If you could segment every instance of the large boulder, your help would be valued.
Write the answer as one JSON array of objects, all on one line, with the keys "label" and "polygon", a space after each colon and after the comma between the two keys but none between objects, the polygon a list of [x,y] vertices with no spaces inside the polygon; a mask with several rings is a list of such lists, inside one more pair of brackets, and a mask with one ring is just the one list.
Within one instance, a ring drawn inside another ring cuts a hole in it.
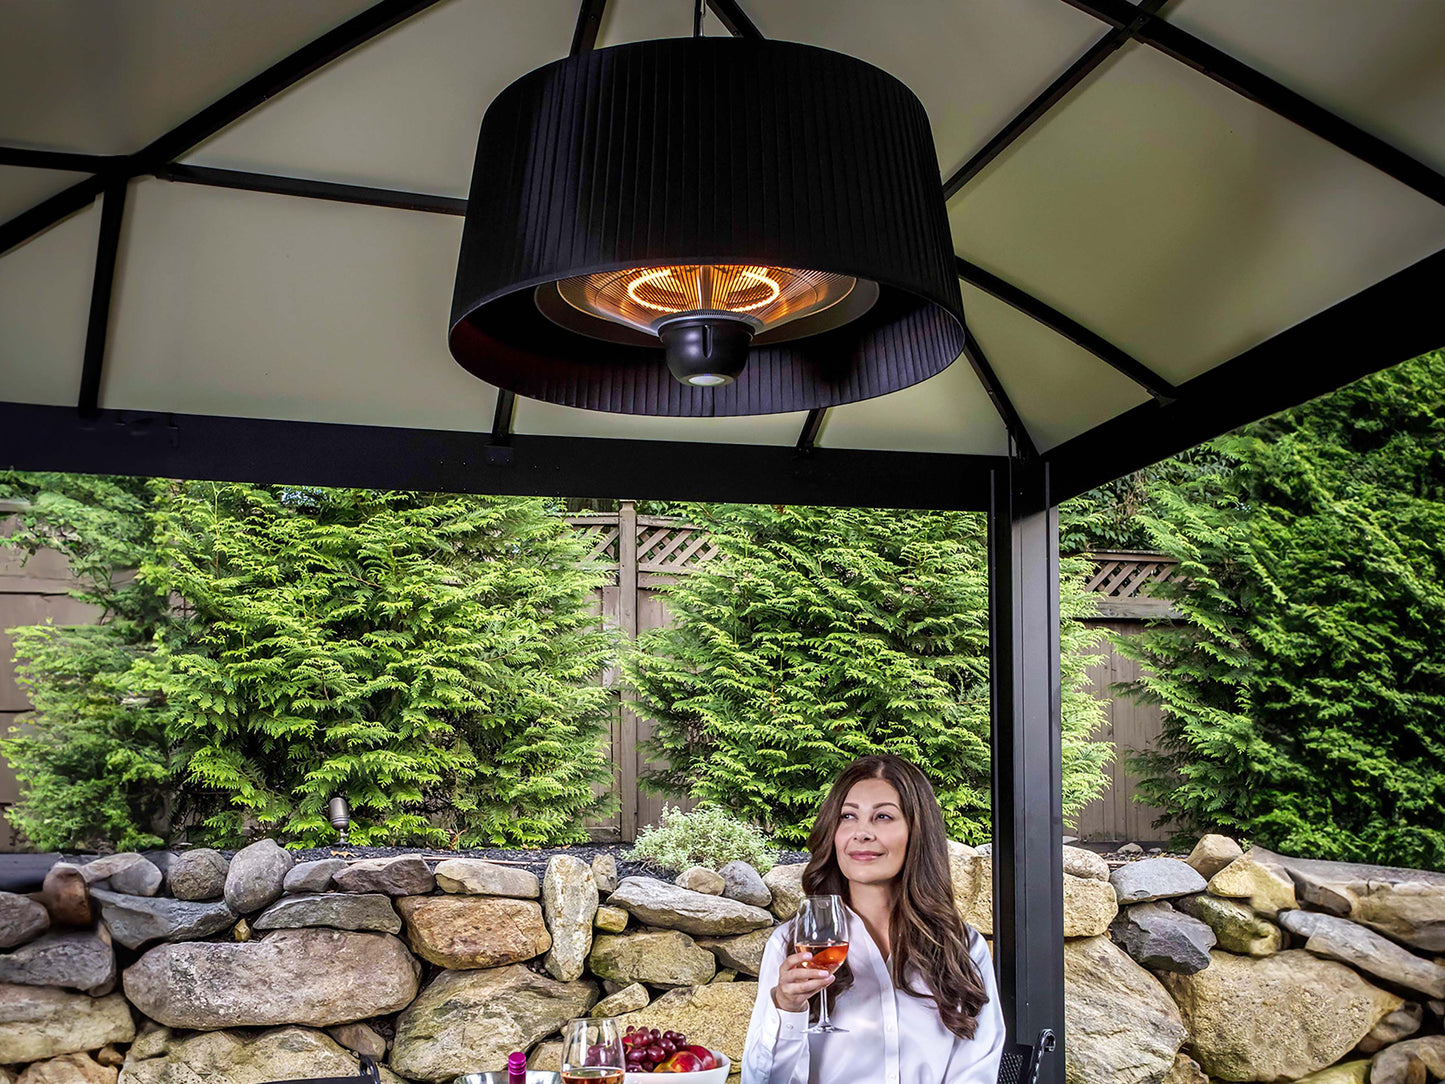
[{"label": "large boulder", "polygon": [[[182,1035],[163,1032],[143,1050],[141,1058],[133,1047],[119,1078],[126,1084],[256,1084],[281,1079],[303,1079],[323,1077],[358,1077],[359,1059],[322,1031],[291,1026],[257,1033],[225,1030]],[[402,1084],[395,1075],[383,1067],[380,1071],[384,1084]]]},{"label": "large boulder", "polygon": [[110,1043],[128,1043],[135,1037],[135,1027],[125,998],[119,992],[98,999],[51,987],[0,984],[0,1064],[28,1063],[64,1054],[98,1049]]},{"label": "large boulder", "polygon": [[[1099,936],[1106,933],[1119,911],[1116,889],[1108,882],[1092,877],[1078,877],[1064,873],[1064,935],[1069,938]],[[993,881],[991,857],[986,855],[968,856],[950,853],[949,859],[955,905],[964,921],[985,936],[993,936]]]},{"label": "large boulder", "polygon": [[[1380,896],[1374,905],[1398,913],[1392,917],[1409,919],[1403,926],[1414,929],[1416,918],[1425,931],[1434,928],[1439,939],[1433,944],[1417,944],[1407,938],[1402,939],[1421,948],[1445,950],[1445,909],[1440,902],[1445,893],[1445,872],[1374,865],[1293,858],[1255,847],[1248,856],[1279,871],[1293,881],[1299,898],[1327,912],[1370,924],[1360,912],[1360,897]],[[1434,899],[1418,915],[1411,912],[1424,901]],[[1402,891],[1396,901],[1397,889]]]},{"label": "large boulder", "polygon": [[1217,942],[1213,931],[1202,921],[1176,911],[1167,902],[1159,901],[1133,905],[1121,914],[1110,929],[1111,937],[1138,963],[1151,970],[1190,973],[1206,968],[1210,962],[1210,951]]},{"label": "large boulder", "polygon": [[228,869],[228,861],[217,851],[206,847],[181,852],[171,861],[167,876],[168,886],[172,895],[177,899],[187,901],[202,901],[218,899],[223,897]]},{"label": "large boulder", "polygon": [[594,929],[610,933],[622,933],[627,927],[631,916],[625,910],[607,905],[600,905],[594,917]]},{"label": "large boulder", "polygon": [[1207,880],[1244,853],[1237,842],[1231,838],[1220,834],[1207,834],[1201,837],[1185,861]]},{"label": "large boulder", "polygon": [[1273,919],[1281,910],[1298,908],[1293,881],[1275,865],[1260,860],[1254,849],[1225,866],[1208,881],[1208,893],[1221,897],[1247,900],[1251,909]]},{"label": "large boulder", "polygon": [[115,940],[129,948],[135,949],[154,941],[187,941],[207,937],[226,929],[236,921],[237,915],[226,902],[219,900],[212,902],[191,902],[171,899],[131,896],[96,889],[92,895],[101,905],[102,914]]},{"label": "large boulder", "polygon": [[743,933],[773,925],[773,918],[766,910],[721,897],[691,891],[658,879],[642,877],[626,877],[609,899],[608,903],[626,910],[642,924],[669,929],[676,929],[692,935],[713,936]]},{"label": "large boulder", "polygon": [[1195,869],[1183,861],[1173,858],[1159,857],[1126,864],[1112,871],[1110,878],[1121,904],[1146,902],[1203,892],[1207,882]]},{"label": "large boulder", "polygon": [[751,864],[742,860],[734,860],[727,863],[718,871],[724,880],[723,896],[749,905],[766,908],[771,904],[772,895],[763,878]]},{"label": "large boulder", "polygon": [[639,982],[654,986],[673,987],[695,985],[709,982],[717,969],[713,954],[679,931],[666,930],[616,936],[602,935],[597,937],[586,963],[592,974],[600,978],[623,984]]},{"label": "large boulder", "polygon": [[430,893],[436,886],[435,878],[420,855],[404,855],[399,857],[370,859],[352,863],[334,875],[333,884],[340,891],[358,893],[381,893],[395,897],[423,895]]},{"label": "large boulder", "polygon": [[772,934],[772,929],[761,929],[747,934],[729,938],[699,940],[698,945],[712,952],[721,967],[732,969],[740,973],[755,977],[759,975],[764,949]]},{"label": "large boulder", "polygon": [[71,988],[100,995],[111,993],[116,977],[116,960],[110,942],[93,932],[66,931],[48,934],[0,957],[0,982]]},{"label": "large boulder", "polygon": [[235,854],[229,865],[224,888],[224,900],[233,910],[241,914],[250,914],[263,909],[283,894],[285,876],[294,867],[294,858],[272,839],[263,839],[244,848]]},{"label": "large boulder", "polygon": [[118,1071],[115,1067],[102,1065],[88,1054],[74,1053],[31,1064],[20,1075],[16,1084],[116,1084]]},{"label": "large boulder", "polygon": [[676,877],[674,883],[683,888],[709,895],[723,895],[727,884],[720,873],[703,866],[691,866]]},{"label": "large boulder", "polygon": [[1170,901],[1176,909],[1206,923],[1214,932],[1219,948],[1236,954],[1260,957],[1272,955],[1283,947],[1283,934],[1278,926],[1256,915],[1247,905],[1205,894]]},{"label": "large boulder", "polygon": [[444,860],[437,865],[434,872],[437,886],[446,893],[537,899],[541,894],[541,885],[538,877],[529,871],[479,859],[454,858]]},{"label": "large boulder", "polygon": [[600,1001],[590,1010],[589,1015],[595,1018],[609,1018],[640,1010],[646,1007],[651,1002],[651,996],[646,986],[640,983],[635,983],[623,987]]},{"label": "large boulder", "polygon": [[763,878],[765,886],[769,889],[771,898],[770,907],[772,914],[780,921],[785,921],[795,916],[799,908],[803,896],[802,875],[806,867],[806,863],[774,866]]},{"label": "large boulder", "polygon": [[30,941],[44,933],[50,926],[49,914],[41,903],[26,896],[8,892],[0,892],[0,948],[9,949]]},{"label": "large boulder", "polygon": [[407,940],[413,951],[429,962],[448,969],[492,968],[525,961],[547,952],[553,941],[544,923],[542,908],[534,901],[500,897],[445,896],[404,897],[397,902],[407,929]]},{"label": "large boulder", "polygon": [[594,919],[599,905],[599,893],[589,864],[569,855],[554,855],[547,864],[542,883],[543,910],[551,941],[544,964],[546,972],[560,981],[572,981],[581,977],[592,945]]},{"label": "large boulder", "polygon": [[1445,1079],[1445,1036],[1435,1035],[1402,1042],[1386,1048],[1375,1055],[1372,1060],[1369,1076],[1370,1084],[1419,1084],[1429,1078],[1435,1080]]},{"label": "large boulder", "polygon": [[1106,937],[1070,940],[1064,946],[1065,1012],[1065,1078],[1068,1084],[1155,1084],[1172,1066],[1187,1035],[1178,1010],[1158,982]]},{"label": "large boulder", "polygon": [[336,874],[347,868],[347,860],[339,858],[315,860],[299,863],[292,868],[286,875],[283,882],[283,891],[287,894],[310,894],[327,892],[332,886],[333,879]]},{"label": "large boulder", "polygon": [[619,881],[619,874],[615,856],[607,853],[599,853],[593,857],[591,868],[600,894],[609,894],[617,889]]},{"label": "large boulder", "polygon": [[1061,849],[1063,870],[1065,874],[1085,879],[1108,881],[1110,877],[1110,870],[1108,864],[1102,856],[1088,849],[1065,845]]},{"label": "large boulder", "polygon": [[666,992],[644,1009],[618,1018],[619,1032],[631,1025],[683,1031],[690,1043],[721,1051],[736,1066],[740,1066],[750,1016],[757,997],[758,984],[750,982],[732,982],[677,989]]},{"label": "large boulder", "polygon": [[1107,931],[1118,914],[1117,891],[1108,881],[1091,878],[1084,878],[1064,874],[1064,934],[1066,938],[1099,936]]},{"label": "large boulder", "polygon": [[159,890],[165,878],[157,866],[142,855],[134,852],[124,852],[99,858],[80,867],[82,877],[91,889],[102,888],[130,895],[154,896]]},{"label": "large boulder", "polygon": [[146,1016],[172,1028],[211,1029],[230,1027],[267,1027],[295,1023],[324,1027],[399,1011],[413,1000],[419,985],[420,967],[401,942],[391,935],[316,929],[280,930],[260,940],[241,943],[192,942],[157,946],[124,972],[123,982],[127,998]]},{"label": "large boulder", "polygon": [[595,986],[588,981],[560,982],[517,965],[486,970],[442,972],[399,1016],[389,1065],[398,1073],[413,1080],[441,1081],[470,1072],[494,1070],[505,1063],[510,1052],[526,1048],[559,1030],[568,1019],[585,1015],[598,998]]},{"label": "large boulder", "polygon": [[1394,984],[1437,998],[1445,998],[1445,968],[1413,954],[1371,930],[1350,920],[1327,914],[1299,910],[1282,912],[1279,919],[1280,925],[1296,936],[1307,939],[1303,947],[1312,953],[1353,965],[1357,969]]},{"label": "large boulder", "polygon": [[1386,1015],[1400,1008],[1403,1000],[1366,982],[1353,969],[1302,950],[1288,950],[1259,959],[1215,951],[1209,967],[1194,974],[1164,974],[1160,977],[1181,1008],[1189,1033],[1194,1057],[1210,1075],[1232,1081],[1270,1081],[1296,1078],[1332,1065],[1350,1051]]},{"label": "large boulder", "polygon": [[358,931],[369,930],[395,934],[401,931],[402,923],[389,897],[381,894],[316,893],[284,896],[251,922],[252,929],[259,931],[288,928],[325,927]]},{"label": "large boulder", "polygon": [[49,870],[44,878],[40,901],[49,914],[53,924],[58,926],[79,927],[88,926],[94,921],[94,917],[86,883],[79,867],[69,863],[57,862]]}]

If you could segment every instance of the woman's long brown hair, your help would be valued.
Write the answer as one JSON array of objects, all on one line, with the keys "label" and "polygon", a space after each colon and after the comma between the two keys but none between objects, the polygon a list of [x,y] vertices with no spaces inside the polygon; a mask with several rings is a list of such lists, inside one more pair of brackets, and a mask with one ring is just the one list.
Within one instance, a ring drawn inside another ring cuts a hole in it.
[{"label": "woman's long brown hair", "polygon": [[[856,760],[837,778],[820,810],[807,843],[811,858],[801,878],[806,895],[834,894],[850,900],[849,886],[835,858],[834,837],[849,790],[862,779],[884,779],[897,790],[910,837],[895,887],[890,922],[890,972],[897,987],[913,996],[934,999],[944,1025],[959,1038],[973,1039],[978,1014],[989,999],[970,954],[965,927],[955,907],[944,823],[932,786],[919,769],[894,755],[873,755]],[[835,997],[852,986],[852,968],[845,962],[826,991]],[[908,979],[915,973],[922,978],[927,990],[913,990]],[[819,1002],[812,1001],[809,1011],[816,1020]]]}]

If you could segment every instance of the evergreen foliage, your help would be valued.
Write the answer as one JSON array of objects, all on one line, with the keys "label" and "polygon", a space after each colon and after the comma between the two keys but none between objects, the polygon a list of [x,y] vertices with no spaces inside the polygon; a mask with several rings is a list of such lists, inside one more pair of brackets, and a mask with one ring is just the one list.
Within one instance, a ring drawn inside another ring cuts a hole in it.
[{"label": "evergreen foliage", "polygon": [[[687,513],[709,533],[719,556],[665,590],[675,626],[646,634],[625,662],[625,672],[640,696],[639,713],[656,722],[650,753],[667,765],[648,776],[649,787],[727,808],[784,841],[802,842],[830,782],[849,761],[872,752],[889,751],[920,765],[932,780],[954,838],[976,841],[989,834],[988,587],[983,519],[973,514],[796,507],[692,505]],[[1083,689],[1089,633],[1075,619],[1088,605],[1069,565],[1064,643],[1065,810],[1071,815],[1102,788],[1110,746],[1091,740],[1102,709]]]},{"label": "evergreen foliage", "polygon": [[1119,649],[1149,667],[1134,692],[1165,711],[1161,749],[1142,758],[1142,796],[1164,808],[1182,837],[1220,828],[1292,854],[1445,869],[1445,487],[1445,354],[1415,360],[1213,443],[1212,451],[1228,468],[1150,484],[1151,513],[1142,517],[1153,545],[1179,560],[1185,578],[1167,593],[1188,621],[1119,640]]},{"label": "evergreen foliage", "polygon": [[172,751],[152,697],[131,680],[131,670],[166,614],[166,601],[125,571],[137,567],[149,539],[149,496],[144,482],[132,479],[62,474],[24,474],[0,473],[0,498],[18,510],[7,544],[28,555],[50,549],[64,554],[77,578],[73,596],[99,608],[103,623],[89,626],[37,626],[13,629],[18,677],[36,711],[0,745],[21,785],[21,801],[7,812],[10,821],[38,849],[93,848],[107,843],[128,850],[158,845],[173,812],[176,772]]},{"label": "evergreen foliage", "polygon": [[[236,845],[257,828],[304,847],[332,841],[325,805],[337,793],[351,801],[355,842],[479,846],[585,841],[584,820],[606,807],[593,788],[611,780],[604,747],[614,698],[596,679],[614,650],[591,605],[597,576],[580,568],[581,543],[543,500],[197,483],[114,483],[116,490],[73,495],[66,488],[91,483],[62,478],[11,482],[34,490],[30,544],[62,547],[93,573],[88,591],[111,611],[98,627],[25,630],[18,641],[21,666],[37,708],[34,722],[5,746],[26,788],[15,819],[40,847],[154,844],[171,823],[197,841]],[[105,548],[106,516],[124,543]],[[140,569],[139,578],[111,574],[117,568]]]}]

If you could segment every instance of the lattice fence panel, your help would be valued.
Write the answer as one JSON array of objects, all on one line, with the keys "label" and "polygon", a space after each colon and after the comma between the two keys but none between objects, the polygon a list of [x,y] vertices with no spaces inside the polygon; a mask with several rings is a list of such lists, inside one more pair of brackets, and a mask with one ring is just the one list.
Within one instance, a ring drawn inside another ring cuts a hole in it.
[{"label": "lattice fence panel", "polygon": [[715,558],[717,551],[706,531],[692,524],[670,522],[651,518],[644,522],[640,517],[638,529],[638,571],[657,574],[687,574],[695,571]]},{"label": "lattice fence panel", "polygon": [[568,522],[583,538],[588,548],[587,553],[583,560],[584,564],[615,568],[620,564],[619,549],[619,529],[617,517],[613,516],[580,517],[569,518]]},{"label": "lattice fence panel", "polygon": [[1112,599],[1127,600],[1149,597],[1149,587],[1174,580],[1178,571],[1177,563],[1156,554],[1138,553],[1097,553],[1092,555],[1096,566],[1086,584],[1087,590]]}]

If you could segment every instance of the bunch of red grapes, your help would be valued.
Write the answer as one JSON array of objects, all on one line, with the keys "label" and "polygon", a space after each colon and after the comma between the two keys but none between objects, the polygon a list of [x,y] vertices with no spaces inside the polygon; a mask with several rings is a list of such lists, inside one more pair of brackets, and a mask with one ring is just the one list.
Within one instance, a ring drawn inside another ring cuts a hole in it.
[{"label": "bunch of red grapes", "polygon": [[[680,1052],[688,1053],[689,1049],[685,1035],[680,1032],[629,1026],[622,1040],[625,1049],[626,1069],[630,1072],[653,1072],[660,1066],[668,1065],[661,1071],[678,1071],[672,1066],[679,1061],[674,1057]],[[692,1050],[701,1050],[693,1046]],[[690,1063],[688,1069],[694,1068]]]}]

